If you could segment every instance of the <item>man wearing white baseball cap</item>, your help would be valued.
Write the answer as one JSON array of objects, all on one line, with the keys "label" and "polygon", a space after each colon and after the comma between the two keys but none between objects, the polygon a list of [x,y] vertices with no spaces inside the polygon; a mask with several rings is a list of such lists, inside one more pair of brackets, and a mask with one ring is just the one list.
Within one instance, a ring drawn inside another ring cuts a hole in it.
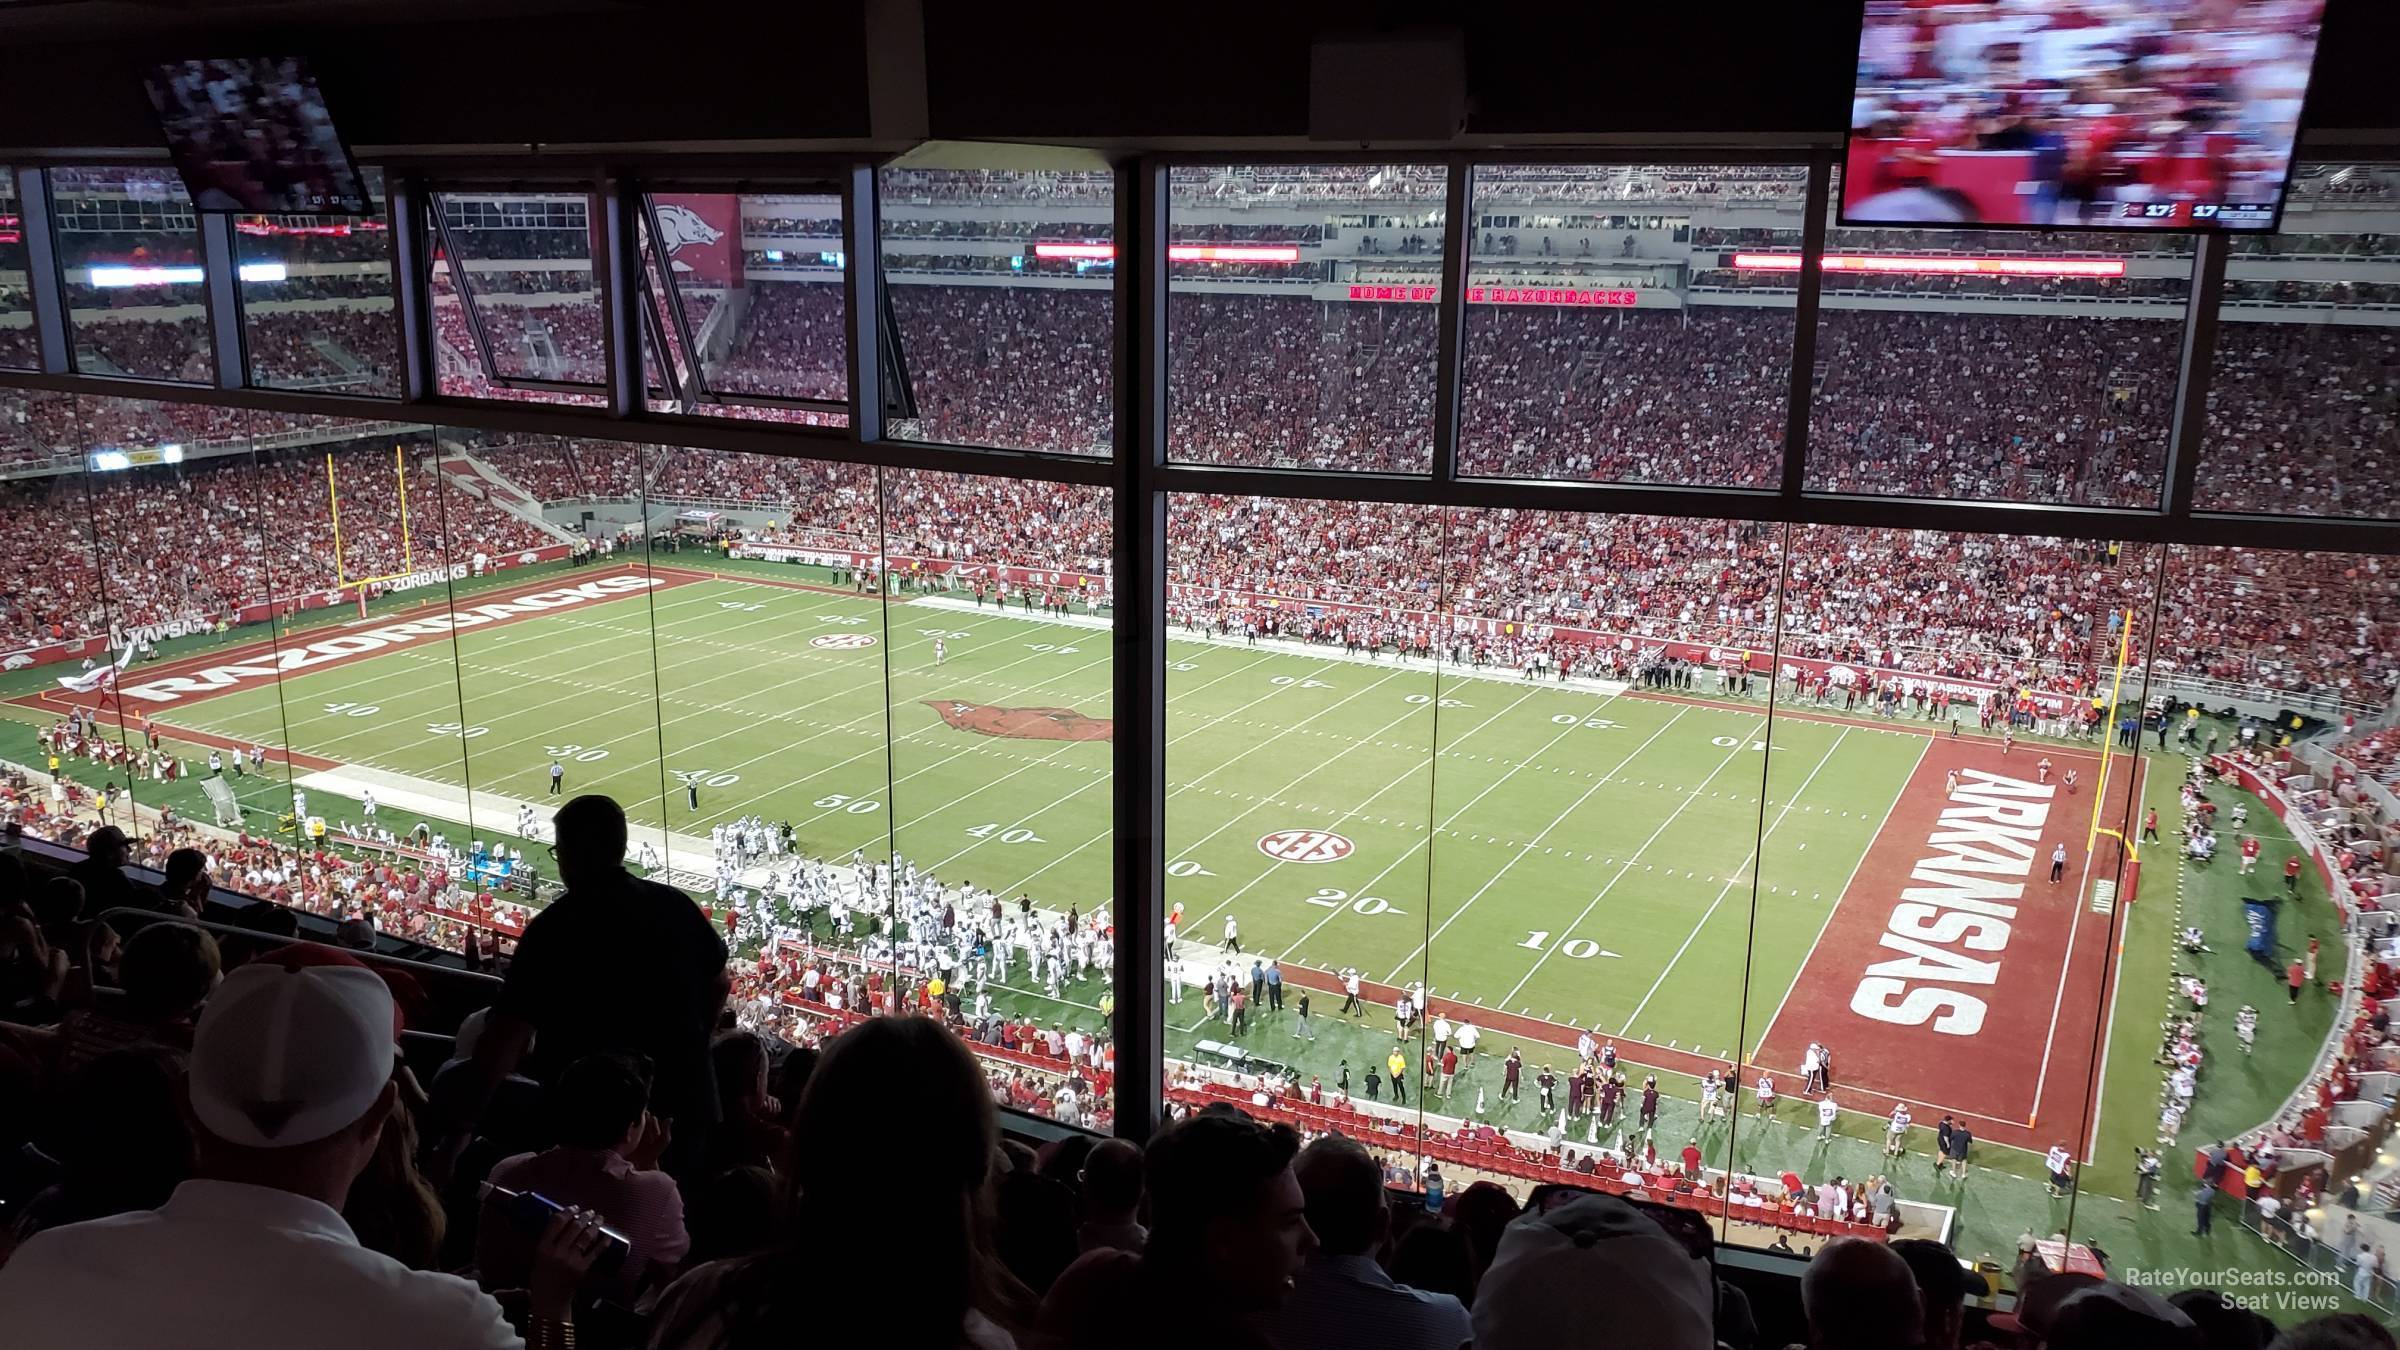
[{"label": "man wearing white baseball cap", "polygon": [[[11,1350],[77,1350],[103,1346],[172,1345],[188,1350],[276,1347],[516,1347],[522,1344],[494,1299],[460,1277],[416,1271],[361,1246],[339,1212],[353,1182],[370,1160],[398,1097],[392,1074],[399,1015],[386,982],[352,958],[323,947],[297,946],[234,970],[210,997],[197,1024],[186,1089],[199,1167],[159,1209],[57,1228],[29,1240],[0,1271],[0,1301]],[[536,1290],[536,1320],[563,1321],[575,1288],[572,1271]],[[558,1238],[576,1248],[597,1244],[596,1227],[580,1219]]]}]

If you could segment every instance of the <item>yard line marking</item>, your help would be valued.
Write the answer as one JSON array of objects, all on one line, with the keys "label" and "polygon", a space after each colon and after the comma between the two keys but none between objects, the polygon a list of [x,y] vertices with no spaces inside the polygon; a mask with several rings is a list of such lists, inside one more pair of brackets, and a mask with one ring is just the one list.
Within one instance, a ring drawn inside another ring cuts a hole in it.
[{"label": "yard line marking", "polygon": [[[1902,776],[1891,800],[1877,822],[1850,873],[1833,893],[1833,902],[1798,966],[1794,968],[1794,987],[1820,944],[1842,900],[1854,882],[1876,840],[1887,825],[1910,781],[1935,742],[1934,738],[1925,738],[1917,757]],[[1788,987],[1769,1016],[1765,1026],[1752,1045],[1763,1046],[1788,1002],[1791,991]]]},{"label": "yard line marking", "polygon": [[[450,665],[470,675],[497,671],[547,683],[559,682],[547,669],[530,669],[512,660],[490,660],[469,656],[463,649],[455,647],[447,656],[431,648],[410,648],[395,653],[423,665]],[[562,615],[535,618],[553,617],[562,626],[597,628],[633,639],[649,639],[652,630],[610,624],[600,621]],[[532,654],[553,668],[561,658],[589,647],[603,645],[610,640],[606,635],[588,640],[545,647]],[[547,707],[587,696],[587,687],[553,699],[511,709],[509,716],[523,717]],[[491,647],[492,651],[533,641],[550,634],[537,631],[523,634],[494,633]],[[367,726],[327,741],[316,742],[307,748],[322,753],[351,739],[389,728],[388,724],[381,727]],[[549,732],[476,748],[488,756],[491,752],[550,738]],[[619,688],[624,680],[600,681],[601,687],[633,697],[646,691],[635,688]],[[459,710],[462,720],[471,720],[461,702],[454,686],[443,706]],[[788,617],[781,615],[764,615],[757,619],[745,620],[721,631],[731,632],[761,622]],[[716,602],[704,595],[671,602],[662,609]],[[589,717],[565,724],[564,730],[593,719]],[[838,612],[811,610],[800,617]],[[612,708],[593,717],[612,714],[622,709]],[[669,668],[678,669],[690,662],[675,663]],[[338,758],[336,754],[324,753],[325,758]],[[628,602],[641,596],[625,597]],[[648,690],[649,695],[655,698],[655,690]]]},{"label": "yard line marking", "polygon": [[[1034,768],[1052,765],[1081,742],[1065,741],[1047,753],[1024,761],[1020,767],[994,779],[987,780],[948,801],[925,810],[905,821],[895,821],[894,831],[908,829]],[[989,751],[990,747],[968,746],[909,772],[890,779],[888,786],[895,789],[902,783],[948,764],[965,754]],[[1263,656],[1247,664],[1228,671],[1185,692],[1195,692],[1250,669],[1267,658]],[[895,744],[921,733],[909,733],[895,740]],[[899,793],[892,791],[891,800],[896,803]]]},{"label": "yard line marking", "polygon": [[[1685,712],[1679,710],[1633,750],[1623,757],[1611,772],[1597,779],[1514,856],[1489,878],[1436,929],[1392,970],[1383,982],[1389,984],[1429,949],[1431,944],[1486,893],[1544,837],[1577,809],[1618,771],[1630,764],[1666,731],[1680,721]],[[1489,792],[1514,775],[1517,769],[1513,768],[1443,822],[1437,829],[1444,829]],[[1526,762],[1531,763],[1567,734],[1579,729],[1585,715],[1580,715]],[[1613,699],[1602,702],[1604,708]]]},{"label": "yard line marking", "polygon": [[[1428,770],[1431,763],[1429,759],[1415,763],[1382,787],[1360,801],[1357,807],[1340,814],[1330,829],[1335,829],[1359,815],[1366,805],[1377,800],[1406,780]],[[1221,901],[1217,906],[1193,921],[1198,924],[1229,907],[1250,890],[1291,864],[1281,859],[1273,859],[1266,868]],[[1528,689],[1514,701],[1494,714],[1487,716],[1458,737],[1463,740],[1493,725],[1537,691]],[[1309,933],[1285,949],[1286,956],[1341,910],[1337,909],[1327,913]],[[1362,895],[1369,893],[1398,863],[1398,858],[1356,893]],[[1398,856],[1401,860],[1411,856],[1421,844],[1415,844]],[[1483,793],[1478,793],[1476,800],[1480,800]]]},{"label": "yard line marking", "polygon": [[[1562,943],[1592,912],[1618,881],[1630,872],[1635,862],[1698,797],[1707,784],[1744,752],[1747,736],[1742,736],[1720,764],[1685,796],[1675,809],[1628,858],[1615,874],[1599,890],[1575,919],[1560,930]],[[1512,1001],[1557,949],[1556,943],[1540,954],[1525,976],[1500,1001],[1502,1005]]]},{"label": "yard line marking", "polygon": [[1761,865],[1764,841],[1790,816],[1792,808],[1838,751],[1852,728],[1845,726],[1764,831],[1760,832],[1748,856],[1729,878],[1635,1008],[1627,1017],[1620,1034],[1630,1037],[1638,1018],[1729,894],[1734,890],[1744,869]]},{"label": "yard line marking", "polygon": [[[1210,720],[1169,738],[1166,744],[1170,747],[1177,743],[1201,732],[1208,730],[1241,712],[1255,706],[1273,693],[1288,688],[1297,688],[1298,684],[1282,686],[1270,686],[1269,694],[1260,696]],[[1252,745],[1186,783],[1171,786],[1166,799],[1170,801],[1183,793],[1196,790],[1206,779],[1240,761],[1255,751],[1265,747],[1268,743],[1263,741]],[[1355,699],[1363,696],[1403,673],[1412,673],[1404,669],[1395,669],[1370,685],[1333,703],[1301,720],[1296,726],[1303,726],[1321,716],[1345,705]],[[1074,847],[1062,853],[1040,868],[1020,879],[1018,884],[1022,885],[1063,862],[1099,840],[1113,833],[1114,823],[1112,819],[1112,826],[1110,831],[1094,835]],[[1081,791],[1087,790],[1092,784],[1086,784],[1035,812],[1019,819],[1016,823],[1020,825],[1042,813],[1054,809]],[[1237,813],[1229,818],[1206,838],[1213,838],[1234,823],[1254,812],[1258,808],[1252,807]],[[1377,735],[1418,712],[1425,710],[1419,705],[1409,707],[1401,714],[1377,730]],[[1320,763],[1291,781],[1295,784],[1332,761],[1328,760]],[[970,845],[967,849],[963,850],[940,863],[933,864],[937,868],[979,845]],[[1368,742],[1360,740],[1335,756],[1336,759],[1350,750],[1359,748]],[[1288,790],[1292,784],[1286,784],[1284,790]],[[1320,663],[1329,667],[1330,663]],[[1177,851],[1188,851],[1188,849],[1180,849]],[[1278,653],[1286,656],[1290,653]],[[1201,842],[1206,843],[1205,837]]]},{"label": "yard line marking", "polygon": [[[2083,903],[2076,903],[2069,908],[2072,916],[2049,1028],[2046,1035],[2042,1063],[2036,1079],[2036,1090],[2030,1114],[2037,1121],[2052,1055],[2066,987],[2073,969],[2072,963],[2076,940],[2088,909]],[[2138,803],[2147,770],[2147,759],[2138,759],[2130,791],[2129,803]],[[2091,867],[2096,847],[2087,850],[2076,884],[2078,898],[2088,891]],[[2104,801],[2095,804],[2095,811],[2106,811],[2108,804]],[[2139,807],[2133,804],[2126,813],[2129,818]]]},{"label": "yard line marking", "polygon": [[[456,666],[460,652],[455,637],[461,630],[453,630],[454,639],[443,652],[444,644],[432,643],[421,646],[402,647],[381,655],[403,656],[420,664],[438,663]],[[536,615],[527,620],[510,624],[491,635],[493,649],[539,639],[546,635],[538,631],[508,632],[510,628],[533,629],[539,620],[554,617],[562,619],[566,616]],[[381,730],[389,730],[389,724],[361,727],[341,734],[328,741],[314,742],[308,747],[296,746],[286,747],[292,749],[312,749],[325,748]],[[201,720],[178,716],[178,722],[198,730],[206,730],[241,724],[250,713],[243,713],[232,717]],[[456,689],[453,684],[441,690],[446,696],[436,701],[441,706],[455,712],[460,707]],[[575,643],[549,649],[545,654],[553,655],[597,644],[606,639],[595,639],[590,642]],[[399,692],[404,696],[437,687],[429,685],[405,688]],[[668,607],[697,601],[699,597],[668,601]],[[279,698],[286,681],[278,679],[272,687],[278,690]],[[627,596],[607,603],[626,603],[640,596]],[[311,678],[316,674],[331,674],[329,670],[294,677],[294,679]],[[351,665],[362,665],[366,662],[355,662],[331,669],[344,669]],[[224,700],[210,700],[194,706],[204,707],[210,702],[220,702]],[[220,730],[217,734],[233,735],[232,731]],[[372,686],[379,681],[371,679],[363,682]],[[279,719],[277,729],[282,729]],[[391,701],[379,698],[379,702]]]}]

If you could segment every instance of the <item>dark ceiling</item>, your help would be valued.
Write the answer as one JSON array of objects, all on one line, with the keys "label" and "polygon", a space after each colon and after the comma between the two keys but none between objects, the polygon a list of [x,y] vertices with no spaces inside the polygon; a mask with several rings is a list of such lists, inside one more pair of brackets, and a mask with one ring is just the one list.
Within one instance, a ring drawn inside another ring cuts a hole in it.
[{"label": "dark ceiling", "polygon": [[[905,143],[870,118],[870,72],[912,60],[913,43],[870,38],[869,7],[888,14],[887,0],[773,6],[704,0],[409,0],[408,4],[307,0],[203,0],[172,5],[118,0],[0,3],[0,151],[156,150],[159,144],[135,72],[161,57],[295,51],[312,58],[347,138],[364,148],[760,142]],[[1463,35],[1474,141],[1660,138],[1831,140],[1843,129],[1856,9],[1844,0],[1666,5],[1409,4],[1185,7],[1103,0],[1068,5],[921,0],[925,127],[935,139],[1061,141],[1126,147],[1268,140],[1305,144],[1311,43],[1317,37],[1438,23]],[[2331,0],[2310,116],[2313,149],[2400,143],[2389,54],[2400,49],[2400,0]]]}]

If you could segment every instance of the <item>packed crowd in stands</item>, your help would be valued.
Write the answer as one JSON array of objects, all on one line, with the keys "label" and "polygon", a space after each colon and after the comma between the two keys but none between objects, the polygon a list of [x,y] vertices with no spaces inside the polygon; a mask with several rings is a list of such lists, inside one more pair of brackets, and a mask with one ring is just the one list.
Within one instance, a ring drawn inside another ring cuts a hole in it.
[{"label": "packed crowd in stands", "polygon": [[[1791,654],[2074,691],[2114,655],[2115,615],[2131,609],[2141,639],[2159,566],[2155,550],[2108,550],[2042,537],[1982,538],[1814,525],[1791,533],[1787,576],[1777,527],[1655,518],[1502,511],[1442,513],[1421,508],[1191,495],[1170,512],[1170,565],[1185,622],[1263,623],[1275,634],[1304,636],[1298,611],[1243,610],[1242,593],[1362,605],[1377,624],[1409,627],[1408,649],[1449,645],[1431,631],[1436,613],[1769,650],[1779,612]],[[20,480],[0,488],[28,531],[9,564],[7,631],[23,642],[71,632],[101,615],[93,535],[122,623],[219,614],[266,597],[270,560],[279,594],[330,585],[333,542],[320,461],[305,453],[261,463],[209,461],[103,477]],[[860,551],[1100,573],[1110,548],[1105,494],[1026,480],[898,471],[875,473],[825,462],[686,449],[535,441],[476,452],[539,501],[611,496],[774,508],[782,537]],[[2158,670],[2380,705],[2400,678],[2399,581],[2377,559],[2180,547],[2167,553],[2165,625],[2155,655]],[[440,502],[442,550],[455,562],[551,542],[536,526],[451,489],[420,461],[410,468],[420,560],[435,536],[424,513]],[[396,486],[388,472],[358,469],[343,477],[345,572],[396,571],[401,557]],[[185,503],[174,513],[141,512],[163,487]],[[1324,641],[1343,641],[1343,621],[1325,623]]]},{"label": "packed crowd in stands", "polygon": [[[337,582],[334,529],[323,457],[301,451],[254,459],[235,457],[111,475],[48,477],[0,482],[0,498],[23,544],[0,561],[0,627],[16,645],[145,624],[216,623],[243,607],[332,589]],[[399,572],[406,556],[423,566],[443,555],[461,563],[555,543],[554,536],[475,497],[443,488],[436,470],[423,459],[410,464],[408,492],[416,511],[403,540],[398,484],[389,458],[370,453],[341,460],[341,574],[377,577]]]},{"label": "packed crowd in stands", "polygon": [[[38,882],[16,855],[0,855],[0,1085],[6,1086],[0,1285],[13,1344],[40,1350],[141,1343],[717,1350],[809,1340],[935,1348],[1343,1350],[1362,1343],[1539,1350],[1636,1343],[1668,1350],[1767,1348],[1752,1296],[1711,1266],[1718,1213],[1752,1221],[1734,1192],[1631,1158],[1622,1177],[1570,1167],[1523,1200],[1492,1172],[1487,1141],[1395,1150],[1383,1121],[1304,1091],[1177,1078],[1166,1085],[1170,1120],[1146,1145],[1076,1133],[1036,1149],[1001,1136],[997,1106],[1076,1087],[1064,1071],[971,1053],[942,1006],[867,996],[879,1015],[830,1017],[814,1044],[775,1043],[739,1026],[725,945],[688,901],[626,872],[624,819],[602,798],[562,809],[556,833],[565,896],[531,925],[496,985],[471,987],[293,936],[287,910],[254,904],[215,936],[184,921],[209,894],[208,859],[178,852],[157,888],[128,879],[123,837],[95,831],[86,860]],[[1812,1350],[1954,1350],[1985,1337],[2055,1350],[2265,1350],[2276,1328],[2213,1289],[2145,1289],[2055,1268],[2030,1233],[2021,1244],[2012,1319],[1979,1326],[1994,1281],[1937,1240],[1882,1241],[1814,1220],[1789,1224],[1810,1250],[1798,1300]],[[2282,1332],[2281,1350],[2394,1350],[2389,1332],[2346,1314]],[[2269,1139],[2247,1151],[2211,1150],[2200,1207],[2232,1166],[2255,1178],[2285,1145]],[[1871,1198],[1784,1177],[1780,1187],[1846,1210]],[[2378,1258],[2361,1255],[2354,1290],[2372,1290]]]}]

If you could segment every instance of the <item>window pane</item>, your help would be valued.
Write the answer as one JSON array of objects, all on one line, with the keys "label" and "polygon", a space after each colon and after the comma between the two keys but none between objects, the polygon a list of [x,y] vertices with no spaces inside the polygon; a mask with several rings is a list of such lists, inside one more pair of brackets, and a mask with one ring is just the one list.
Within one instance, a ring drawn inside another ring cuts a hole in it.
[{"label": "window pane", "polygon": [[2377,517],[2400,515],[2400,380],[2400,329],[2392,318],[2400,302],[2400,239],[2389,229],[2390,209],[2400,194],[2400,180],[2388,166],[2303,165],[2279,235],[2233,239],[2217,337],[2196,503],[2203,509]]},{"label": "window pane", "polygon": [[881,220],[887,284],[921,417],[891,424],[895,438],[1105,456],[1110,446],[1113,250],[1113,177],[1107,173],[885,169],[881,176]]},{"label": "window pane", "polygon": [[[355,218],[241,216],[233,223],[250,382],[266,387],[320,389],[367,395],[396,393],[399,337],[393,302],[389,230],[380,215]],[[364,170],[370,192],[380,201],[383,193],[380,170]]]},{"label": "window pane", "polygon": [[639,446],[533,437],[452,438],[446,433],[439,464],[446,529],[458,550],[449,560],[456,590],[479,584],[490,589],[457,634],[461,715],[449,733],[463,748],[477,838],[532,841],[536,875],[555,876],[540,845],[550,841],[549,818],[566,799],[588,792],[609,795],[625,809],[631,828],[630,862],[648,848],[652,873],[665,873],[665,837],[661,834],[657,703],[649,650],[651,577],[642,543],[642,470],[648,451]]},{"label": "window pane", "polygon": [[1465,324],[1465,369],[1458,466],[1462,474],[1732,486],[1770,486],[1779,481],[1794,332],[1791,296],[1722,285],[1731,253],[1746,246],[1798,248],[1806,182],[1802,166],[1480,166],[1476,168]]},{"label": "window pane", "polygon": [[[587,195],[572,192],[436,193],[431,207],[440,214],[457,257],[434,258],[431,286],[440,343],[440,382],[443,393],[537,401],[605,403],[603,394],[499,388],[498,382],[522,379],[593,385],[606,382],[604,329]],[[471,321],[479,321],[490,355],[488,370]]]},{"label": "window pane", "polygon": [[[1426,1018],[1399,1019],[1400,999],[1464,1002],[1473,981],[1427,943],[1436,926],[1428,879],[1439,877],[1435,777],[1454,766],[1436,757],[1436,730],[1489,715],[1485,707],[1438,712],[1451,689],[1439,679],[1443,514],[1434,508],[1188,494],[1169,502],[1170,634],[1168,696],[1167,896],[1170,910],[1168,1041],[1171,1054],[1222,1080],[1233,1047],[1247,1083],[1264,1067],[1288,1065],[1331,1106],[1354,1100],[1376,1113],[1399,1109],[1410,1126],[1425,1109]],[[1272,962],[1280,995],[1265,982]]]},{"label": "window pane", "polygon": [[[1019,1028],[1012,1042],[1040,1067],[1033,1084],[1012,1094],[1012,1104],[1103,1126],[1112,1107],[1090,1089],[1113,1069],[1112,841],[1112,659],[1105,576],[1112,532],[1109,493],[1104,489],[888,468],[881,473],[888,589],[880,654],[836,648],[826,656],[878,662],[889,709],[888,807],[902,921],[910,941],[901,966],[945,980],[955,1011],[996,1040],[1003,1020]],[[836,801],[845,780],[838,774],[817,781],[834,790],[808,801],[809,818],[825,826],[861,807]],[[1011,945],[1007,968],[972,972],[976,933]],[[1087,1081],[1070,1102],[1059,1093],[1071,1075]],[[1043,1029],[1038,1044],[1022,1034],[1029,1022]]]},{"label": "window pane", "polygon": [[0,367],[16,369],[38,369],[39,353],[32,322],[29,267],[14,170],[0,164]]},{"label": "window pane", "polygon": [[197,383],[210,380],[210,350],[196,220],[181,182],[171,170],[128,168],[51,169],[50,174],[58,248],[76,370],[85,374],[126,376]]},{"label": "window pane", "polygon": [[[1928,1166],[1943,1118],[1972,1130],[1977,1205],[1959,1210],[1951,1239],[1962,1252],[2006,1252],[2030,1212],[2051,1210],[2044,1159],[2055,1144],[2070,1161],[2103,1157],[2110,1184],[2129,1173],[2130,1150],[2094,1151],[2091,1090],[2125,890],[2135,882],[2124,845],[2102,831],[2133,832],[2145,780],[2176,781],[2180,762],[2149,764],[2115,737],[2110,709],[2139,720],[2144,704],[2142,669],[2159,562],[2156,548],[2076,540],[1804,525],[1791,528],[1776,665],[1751,658],[1754,679],[1776,672],[1753,912],[1735,1166],[1765,1178],[1792,1171],[1810,1186],[1863,1177],[1868,1219],[1876,1217],[1875,1178],[1889,1178],[1895,1202],[1949,1205],[1957,1187]],[[2156,1125],[2157,1074],[2126,1083],[2141,1102],[2109,1104],[2133,1126]],[[2061,1203],[2041,1235],[2071,1226]],[[1760,1078],[1772,1080],[1776,1101],[1761,1103]]]},{"label": "window pane", "polygon": [[1430,469],[1438,293],[1447,171],[1439,166],[1260,166],[1171,169],[1169,357],[1169,452],[1178,461],[1422,473]]},{"label": "window pane", "polygon": [[[840,198],[829,193],[725,194],[655,194],[650,202],[664,256],[706,387],[720,395],[842,400],[847,394],[847,343]],[[684,343],[661,285],[657,317],[680,361]]]},{"label": "window pane", "polygon": [[[2159,499],[2193,259],[2189,237],[1889,229],[1830,229],[1817,335],[1807,482],[1815,490],[1986,500],[2150,507]],[[1730,270],[1790,278],[1788,260],[1754,257]]]}]

